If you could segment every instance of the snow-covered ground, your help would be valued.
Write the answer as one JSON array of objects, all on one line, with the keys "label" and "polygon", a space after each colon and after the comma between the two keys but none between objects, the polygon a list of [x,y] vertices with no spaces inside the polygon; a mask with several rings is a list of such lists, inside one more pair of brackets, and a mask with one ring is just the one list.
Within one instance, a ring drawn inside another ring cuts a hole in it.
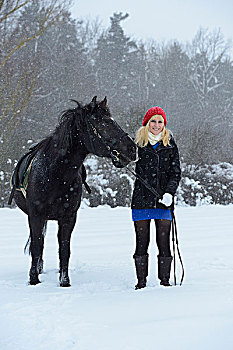
[{"label": "snow-covered ground", "polygon": [[[84,208],[79,211],[79,218],[72,236],[72,252],[70,266],[71,288],[62,288],[58,287],[58,247],[56,237],[56,222],[49,223],[45,247],[45,273],[40,276],[41,284],[32,287],[27,284],[30,258],[22,252],[28,236],[27,218],[20,210],[0,209],[0,301],[0,350],[147,350],[153,349],[198,350],[233,349],[233,206],[205,206],[191,208],[177,207],[176,212],[180,245],[185,268],[185,277],[183,286],[161,287],[157,279],[155,240],[153,236],[150,246],[150,269],[148,287],[142,290],[134,291],[134,285],[136,281],[132,256],[134,251],[134,234],[129,208],[120,208],[112,209],[108,207]],[[180,274],[178,270],[177,275],[179,280]]]}]

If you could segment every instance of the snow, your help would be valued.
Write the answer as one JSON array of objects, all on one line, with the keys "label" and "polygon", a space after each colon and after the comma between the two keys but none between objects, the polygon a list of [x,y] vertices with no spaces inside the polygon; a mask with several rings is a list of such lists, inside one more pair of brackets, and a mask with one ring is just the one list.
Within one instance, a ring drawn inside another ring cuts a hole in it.
[{"label": "snow", "polygon": [[[180,247],[185,268],[185,278],[182,286],[162,287],[157,280],[155,239],[153,234],[151,238],[150,251],[150,269],[148,287],[142,290],[134,291],[135,274],[132,256],[134,251],[134,235],[130,209],[105,207],[91,208],[85,207],[79,211],[79,218],[72,237],[72,252],[70,266],[71,288],[62,288],[58,286],[58,261],[56,233],[57,226],[55,222],[49,222],[45,248],[45,273],[40,276],[41,284],[32,287],[27,284],[30,258],[22,252],[28,236],[27,217],[17,209],[0,209],[0,244],[1,248],[0,263],[1,297],[0,312],[0,349],[9,350],[53,350],[117,350],[166,349],[193,350],[220,349],[229,350],[233,348],[233,277],[233,261],[232,257],[233,235],[233,206],[179,207],[176,210]],[[180,280],[180,270],[176,278]]]}]

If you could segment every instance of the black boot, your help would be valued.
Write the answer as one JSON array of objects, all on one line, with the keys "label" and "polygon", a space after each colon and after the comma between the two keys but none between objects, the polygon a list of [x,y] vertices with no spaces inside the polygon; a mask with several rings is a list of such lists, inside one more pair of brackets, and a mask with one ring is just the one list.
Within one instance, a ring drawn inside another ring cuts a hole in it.
[{"label": "black boot", "polygon": [[148,254],[141,256],[135,255],[135,253],[133,257],[135,261],[136,272],[138,281],[139,282],[135,285],[135,289],[140,289],[146,287],[146,283],[147,281],[146,279],[148,275]]},{"label": "black boot", "polygon": [[173,258],[171,257],[164,257],[158,256],[158,278],[161,280],[160,285],[167,286],[171,286],[171,284],[169,282],[170,277],[171,265]]}]

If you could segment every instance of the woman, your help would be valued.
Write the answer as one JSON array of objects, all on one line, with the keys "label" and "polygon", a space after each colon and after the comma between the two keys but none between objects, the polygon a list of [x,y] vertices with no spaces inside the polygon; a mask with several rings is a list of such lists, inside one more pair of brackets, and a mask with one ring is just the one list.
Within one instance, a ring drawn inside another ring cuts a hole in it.
[{"label": "woman", "polygon": [[137,131],[136,142],[139,147],[139,159],[136,165],[136,173],[152,188],[157,192],[159,196],[155,196],[139,179],[136,179],[133,194],[131,206],[136,236],[136,248],[134,256],[136,271],[138,282],[134,289],[140,289],[146,287],[146,280],[148,273],[148,249],[150,238],[150,221],[154,218],[156,229],[156,241],[159,253],[158,258],[158,276],[160,280],[160,284],[164,286],[170,286],[169,282],[172,259],[170,248],[171,210],[174,210],[174,195],[177,189],[181,176],[179,157],[177,146],[170,131],[166,129],[167,123],[166,115],[164,111],[161,107],[156,106],[150,108],[146,113],[142,122],[142,127]]}]

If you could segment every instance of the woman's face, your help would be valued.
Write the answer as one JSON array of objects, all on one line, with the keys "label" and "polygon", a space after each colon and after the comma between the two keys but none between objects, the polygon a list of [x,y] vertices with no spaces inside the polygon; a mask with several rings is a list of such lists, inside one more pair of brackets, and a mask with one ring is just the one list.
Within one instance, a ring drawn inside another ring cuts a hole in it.
[{"label": "woman's face", "polygon": [[152,134],[157,135],[162,132],[162,131],[164,127],[164,121],[162,117],[160,116],[155,116],[154,119],[149,122],[149,130]]}]

